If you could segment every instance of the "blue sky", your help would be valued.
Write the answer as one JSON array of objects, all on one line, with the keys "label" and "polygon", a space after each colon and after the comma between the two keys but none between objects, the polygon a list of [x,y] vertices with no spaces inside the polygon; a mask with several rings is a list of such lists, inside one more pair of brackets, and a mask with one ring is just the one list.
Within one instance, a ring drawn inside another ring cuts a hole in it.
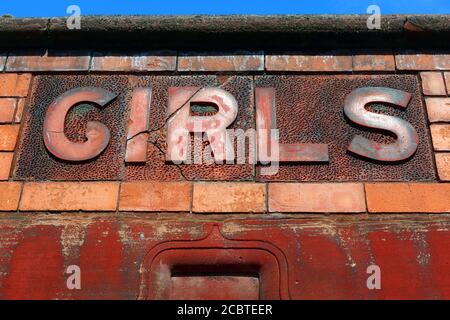
[{"label": "blue sky", "polygon": [[382,14],[450,14],[450,0],[0,0],[0,15],[9,14],[18,17],[44,17],[63,16],[67,15],[66,10],[69,5],[79,5],[82,15],[95,14],[217,14],[362,14],[366,12],[368,6],[374,4],[379,6]]}]

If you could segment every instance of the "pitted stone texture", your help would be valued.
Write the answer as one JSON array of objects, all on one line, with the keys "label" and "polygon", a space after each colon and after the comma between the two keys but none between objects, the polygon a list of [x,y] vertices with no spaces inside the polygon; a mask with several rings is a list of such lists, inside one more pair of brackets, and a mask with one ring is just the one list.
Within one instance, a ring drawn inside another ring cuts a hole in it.
[{"label": "pitted stone texture", "polygon": [[[121,178],[124,158],[124,153],[128,112],[128,104],[132,92],[128,84],[130,79],[126,76],[88,76],[80,75],[76,76],[44,75],[37,76],[34,82],[31,99],[24,120],[24,128],[18,154],[19,158],[15,170],[15,179],[23,180],[116,180]],[[43,122],[49,104],[58,96],[70,89],[88,86],[100,87],[119,95],[119,96],[104,108],[98,108],[92,104],[82,103],[71,109],[66,118],[65,133],[72,142],[83,142],[85,138],[86,122],[91,121],[98,121],[106,125],[111,133],[111,139],[105,151],[96,158],[83,162],[69,162],[58,159],[49,153],[45,147],[43,140]]]},{"label": "pitted stone texture", "polygon": [[[191,180],[248,180],[253,178],[253,164],[242,164],[182,164],[176,165],[165,160],[166,146],[166,129],[168,98],[168,88],[180,86],[207,87],[219,87],[231,93],[236,99],[238,103],[238,114],[236,119],[229,128],[246,130],[254,127],[253,86],[252,77],[244,76],[234,76],[227,78],[220,78],[216,76],[180,76],[176,77],[166,76],[140,78],[136,86],[151,86],[153,92],[150,115],[149,140],[147,152],[147,161],[145,165],[126,165],[126,180],[153,180],[168,181]],[[208,146],[205,141],[204,146]]]},{"label": "pitted stone texture", "polygon": [[[280,143],[328,143],[330,162],[322,164],[290,163],[281,163],[278,175],[260,175],[260,165],[257,171],[257,180],[262,181],[383,181],[390,180],[394,181],[431,180],[436,179],[425,117],[417,77],[408,75],[341,75],[337,76],[256,76],[255,87],[272,87],[276,88],[277,127],[280,131]],[[412,93],[413,97],[406,110],[400,110],[391,106],[376,104],[368,107],[369,110],[399,117],[411,123],[418,133],[420,140],[418,149],[415,155],[408,160],[400,163],[391,164],[362,159],[348,153],[347,148],[354,135],[362,135],[367,138],[382,143],[391,143],[395,140],[392,136],[372,131],[366,128],[357,126],[346,119],[343,113],[344,99],[352,91],[357,88],[370,86],[394,88]]]}]

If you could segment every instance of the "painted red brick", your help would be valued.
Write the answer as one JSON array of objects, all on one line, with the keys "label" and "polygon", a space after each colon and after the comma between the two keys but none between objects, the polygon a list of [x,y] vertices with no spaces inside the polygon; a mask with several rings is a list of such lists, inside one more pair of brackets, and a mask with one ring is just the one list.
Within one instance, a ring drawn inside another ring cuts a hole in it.
[{"label": "painted red brick", "polygon": [[22,185],[22,184],[18,182],[0,182],[0,211],[16,211],[18,207]]},{"label": "painted red brick", "polygon": [[192,192],[192,183],[188,182],[155,182],[126,182],[121,185],[121,190],[120,194],[119,207],[119,211],[145,211],[149,212],[158,211],[176,211],[189,212],[191,208]]},{"label": "painted red brick", "polygon": [[266,185],[258,183],[236,182],[231,182],[229,183],[195,183],[193,193],[193,206],[192,211],[198,213],[251,213],[249,212],[258,213],[266,212]]},{"label": "painted red brick", "polygon": [[433,145],[434,149],[437,151],[450,151],[450,124],[432,124],[430,127]]},{"label": "painted red brick", "polygon": [[425,98],[426,105],[428,117],[430,122],[446,122],[446,121],[450,122],[450,98]]},{"label": "painted red brick", "polygon": [[353,71],[395,71],[395,60],[393,54],[357,54],[353,56]]},{"label": "painted red brick", "polygon": [[11,53],[8,58],[6,65],[6,70],[9,71],[21,72],[26,71],[26,72],[33,71],[87,71],[89,67],[90,57],[90,53],[85,51],[78,52],[78,51],[35,51],[31,52],[23,52]]},{"label": "painted red brick", "polygon": [[365,212],[366,208],[363,184],[359,183],[269,183],[268,191],[269,203],[269,212],[329,212],[338,213]]},{"label": "painted red brick", "polygon": [[436,153],[435,155],[436,163],[439,179],[443,181],[450,181],[450,153]]},{"label": "painted red brick", "polygon": [[262,52],[253,53],[251,52],[238,52],[230,54],[205,55],[201,53],[191,53],[189,52],[180,54],[178,58],[178,70],[181,71],[260,71],[264,70],[264,57]]},{"label": "painted red brick", "polygon": [[8,123],[13,121],[16,107],[16,99],[12,98],[0,98],[0,123]]},{"label": "painted red brick", "polygon": [[20,127],[19,125],[0,125],[0,151],[13,151],[15,148],[17,141],[19,131]]},{"label": "painted red brick", "polygon": [[176,63],[177,59],[175,51],[163,51],[159,52],[142,52],[138,54],[131,55],[108,53],[110,54],[99,53],[95,53],[92,59],[91,70],[94,71],[172,71],[176,70]]},{"label": "painted red brick", "polygon": [[450,70],[450,54],[446,54],[438,53],[432,54],[410,53],[400,53],[395,55],[396,65],[397,69],[402,70]]},{"label": "painted red brick", "polygon": [[117,207],[119,191],[119,183],[111,182],[32,182],[25,183],[22,197],[20,205],[20,210],[27,211],[77,211],[81,210],[86,211],[116,211]]},{"label": "painted red brick", "polygon": [[365,185],[368,210],[371,213],[437,213],[450,212],[450,184],[444,183],[368,183]]},{"label": "painted red brick", "polygon": [[422,80],[422,84],[423,92],[426,95],[446,95],[446,89],[443,76],[441,72],[421,72],[420,75]]},{"label": "painted red brick", "polygon": [[308,71],[323,72],[328,71],[332,72],[341,71],[352,71],[352,55],[338,55],[331,53],[326,55],[322,54],[318,55],[296,54],[288,55],[266,55],[265,68],[269,71]]},{"label": "painted red brick", "polygon": [[23,97],[27,96],[31,80],[31,74],[0,74],[0,97]]},{"label": "painted red brick", "polygon": [[0,180],[8,180],[9,178],[11,168],[13,160],[14,154],[15,153],[9,152],[0,152]]}]

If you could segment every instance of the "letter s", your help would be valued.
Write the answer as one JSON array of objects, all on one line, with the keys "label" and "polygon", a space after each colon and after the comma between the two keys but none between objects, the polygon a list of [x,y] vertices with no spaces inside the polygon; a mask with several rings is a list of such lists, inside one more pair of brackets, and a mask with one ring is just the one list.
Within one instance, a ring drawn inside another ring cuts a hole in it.
[{"label": "letter s", "polygon": [[345,99],[344,114],[352,121],[362,126],[390,131],[396,135],[397,141],[394,143],[386,145],[369,140],[359,135],[355,136],[349,145],[348,150],[354,153],[367,158],[388,162],[400,161],[411,157],[417,149],[419,141],[418,134],[412,125],[406,121],[397,117],[374,113],[364,109],[367,104],[375,102],[384,102],[397,105],[403,108],[406,108],[411,98],[411,94],[403,91],[384,87],[364,87],[353,90]]}]

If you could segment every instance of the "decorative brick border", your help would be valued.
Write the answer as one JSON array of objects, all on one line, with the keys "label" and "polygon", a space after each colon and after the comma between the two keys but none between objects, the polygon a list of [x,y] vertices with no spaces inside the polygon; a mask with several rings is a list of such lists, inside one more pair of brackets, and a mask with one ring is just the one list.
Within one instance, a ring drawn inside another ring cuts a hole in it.
[{"label": "decorative brick border", "polygon": [[450,70],[450,54],[392,53],[331,52],[327,53],[297,53],[286,55],[274,55],[261,52],[244,52],[216,54],[178,53],[174,51],[162,51],[142,52],[138,54],[114,53],[60,52],[43,51],[32,54],[24,52],[0,55],[0,70],[5,70],[0,75],[0,181],[0,212],[30,211],[42,212],[53,211],[166,212],[219,213],[271,213],[275,212],[294,213],[439,213],[450,212],[450,183],[267,183],[245,182],[170,182],[16,182],[10,180],[14,157],[14,152],[19,134],[21,117],[32,78],[31,72],[53,71],[134,72],[169,71],[190,72],[252,71],[347,72],[393,71],[397,70],[420,71],[424,98],[430,123],[430,131],[435,153],[437,173],[441,182],[450,181],[450,73],[442,70]]}]

